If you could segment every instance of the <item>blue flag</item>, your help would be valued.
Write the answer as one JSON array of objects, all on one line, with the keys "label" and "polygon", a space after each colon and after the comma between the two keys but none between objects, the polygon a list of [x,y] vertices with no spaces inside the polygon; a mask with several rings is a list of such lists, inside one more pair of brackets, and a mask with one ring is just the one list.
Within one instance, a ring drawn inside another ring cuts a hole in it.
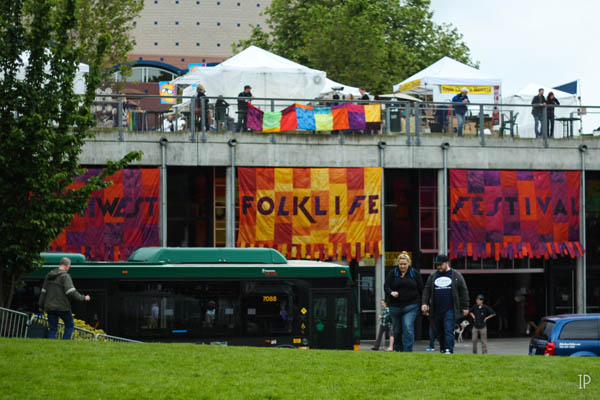
[{"label": "blue flag", "polygon": [[578,92],[578,82],[577,80],[557,86],[553,88],[567,93],[573,94],[577,94]]}]

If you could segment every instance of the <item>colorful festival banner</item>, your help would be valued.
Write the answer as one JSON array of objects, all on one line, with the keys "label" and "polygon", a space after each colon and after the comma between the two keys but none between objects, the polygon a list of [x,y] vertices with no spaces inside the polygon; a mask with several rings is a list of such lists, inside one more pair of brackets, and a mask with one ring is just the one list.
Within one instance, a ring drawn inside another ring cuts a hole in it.
[{"label": "colorful festival banner", "polygon": [[192,72],[200,69],[206,67],[206,63],[201,63],[199,64],[188,64],[188,72]]},{"label": "colorful festival banner", "polygon": [[177,97],[176,99],[177,91],[177,87],[173,84],[168,81],[159,81],[159,87],[160,95],[165,97],[161,97],[161,104],[177,104]]},{"label": "colorful festival banner", "polygon": [[344,257],[359,259],[372,255],[379,256],[381,241],[381,188],[382,168],[238,168],[240,213],[239,232],[237,242],[238,247],[265,247],[274,248],[291,258],[313,258],[322,259],[330,257],[337,259]]},{"label": "colorful festival banner", "polygon": [[503,258],[542,257],[547,258],[565,254],[574,257],[583,255],[584,250],[579,241],[580,171],[456,170],[450,170],[451,219],[449,248],[451,258],[468,256],[476,260],[481,257],[498,259]]},{"label": "colorful festival banner", "polygon": [[360,105],[345,104],[329,107],[316,107],[294,104],[279,112],[265,112],[248,103],[248,120],[247,125],[249,129],[266,132],[300,131],[304,130],[311,131],[354,130],[379,130],[381,126],[381,104]]},{"label": "colorful festival banner", "polygon": [[[88,207],[82,215],[77,214],[70,225],[51,245],[51,251],[76,252],[85,254],[87,259],[100,261],[125,260],[138,248],[146,246],[159,246],[158,227],[158,205],[160,169],[125,169],[118,172],[106,180],[112,180],[113,184],[107,188],[93,193]],[[85,174],[79,177],[71,187],[81,187],[88,177],[100,174],[100,169],[89,169]]]}]

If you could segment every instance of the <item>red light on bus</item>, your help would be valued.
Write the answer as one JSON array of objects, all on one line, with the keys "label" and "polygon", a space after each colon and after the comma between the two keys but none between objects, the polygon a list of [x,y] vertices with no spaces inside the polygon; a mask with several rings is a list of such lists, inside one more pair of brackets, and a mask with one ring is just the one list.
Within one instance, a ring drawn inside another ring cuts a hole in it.
[{"label": "red light on bus", "polygon": [[122,270],[122,274],[124,275],[128,274],[128,270]]},{"label": "red light on bus", "polygon": [[346,274],[346,270],[340,270],[341,275],[342,274]]}]

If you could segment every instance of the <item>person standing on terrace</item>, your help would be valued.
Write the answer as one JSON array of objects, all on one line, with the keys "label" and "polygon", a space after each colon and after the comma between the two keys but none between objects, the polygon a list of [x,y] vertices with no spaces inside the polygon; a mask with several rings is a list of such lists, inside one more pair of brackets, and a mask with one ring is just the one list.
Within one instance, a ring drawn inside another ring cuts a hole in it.
[{"label": "person standing on terrace", "polygon": [[466,104],[470,102],[468,95],[468,89],[464,87],[460,90],[462,91],[451,99],[453,103],[461,103],[459,104],[453,104],[454,112],[457,118],[457,135],[462,137],[462,134],[465,122],[465,117],[467,110]]},{"label": "person standing on terrace", "polygon": [[549,137],[553,137],[554,135],[555,110],[555,105],[560,105],[560,102],[555,97],[553,92],[549,92],[545,103],[549,105],[547,109],[547,113],[548,129]]},{"label": "person standing on terrace", "polygon": [[251,91],[251,85],[244,85],[244,91],[238,94],[238,111],[237,126],[237,130],[244,133],[247,129],[248,103],[251,101],[244,98],[253,98]]},{"label": "person standing on terrace", "polygon": [[537,95],[533,98],[531,104],[533,105],[532,110],[532,114],[534,118],[534,122],[535,126],[534,125],[535,133],[536,137],[541,137],[542,135],[540,128],[542,122],[543,114],[543,109],[542,105],[545,104],[546,100],[544,96],[544,89],[540,88]]}]

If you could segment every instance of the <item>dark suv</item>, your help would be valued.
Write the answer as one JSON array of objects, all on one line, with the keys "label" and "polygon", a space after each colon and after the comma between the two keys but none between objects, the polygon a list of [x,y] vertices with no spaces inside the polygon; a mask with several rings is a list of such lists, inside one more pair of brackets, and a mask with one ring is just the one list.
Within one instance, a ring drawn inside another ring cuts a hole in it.
[{"label": "dark suv", "polygon": [[529,355],[564,356],[590,356],[595,357],[600,356],[600,314],[563,314],[560,315],[544,317],[538,326],[534,335],[531,339],[529,347]]}]

